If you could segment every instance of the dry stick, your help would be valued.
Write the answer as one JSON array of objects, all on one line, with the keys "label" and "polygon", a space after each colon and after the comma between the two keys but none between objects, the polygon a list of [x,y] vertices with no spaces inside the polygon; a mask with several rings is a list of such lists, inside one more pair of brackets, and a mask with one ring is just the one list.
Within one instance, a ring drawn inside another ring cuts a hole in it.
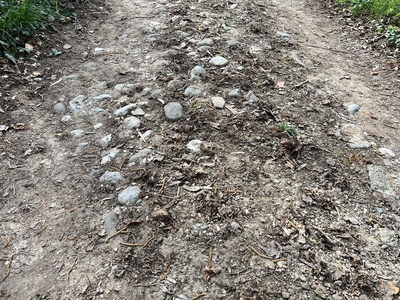
[{"label": "dry stick", "polygon": [[69,269],[66,274],[67,278],[67,281],[69,281],[69,276],[76,263],[78,259],[78,257],[76,257],[72,265]]},{"label": "dry stick", "polygon": [[260,252],[252,246],[248,246],[248,248],[255,252],[257,255],[263,258],[270,259],[272,259],[272,257],[265,255]]},{"label": "dry stick", "polygon": [[212,268],[212,248],[210,247],[209,253],[208,264],[207,263],[208,268]]},{"label": "dry stick", "polygon": [[134,168],[136,169],[131,169],[131,171],[142,171],[146,172],[146,169],[144,168]]},{"label": "dry stick", "polygon": [[107,237],[106,238],[104,241],[104,243],[106,243],[111,239],[116,236],[122,233],[128,233],[127,228],[127,227],[124,228],[112,234]]},{"label": "dry stick", "polygon": [[201,293],[203,294],[200,294],[196,296],[189,299],[190,300],[194,300],[198,299],[207,295],[206,293]]},{"label": "dry stick", "polygon": [[146,247],[150,241],[154,239],[156,237],[153,235],[143,244],[135,244],[123,242],[120,242],[120,244],[128,247],[134,247],[141,246]]},{"label": "dry stick", "polygon": [[311,225],[311,226],[322,234],[330,244],[334,245],[338,244],[330,238],[326,233],[319,228],[313,225]]},{"label": "dry stick", "polygon": [[386,227],[386,226],[377,220],[372,218],[370,218],[368,222],[369,223],[375,223],[381,226],[382,227]]},{"label": "dry stick", "polygon": [[164,189],[167,178],[167,176],[165,176],[163,180],[162,185],[158,193],[161,194]]},{"label": "dry stick", "polygon": [[300,231],[298,227],[292,222],[290,220],[286,219],[287,222],[293,227],[297,230],[297,234],[292,238],[295,238],[300,235]]},{"label": "dry stick", "polygon": [[170,273],[171,265],[171,261],[172,253],[170,253],[168,259],[168,263],[167,268],[165,272],[160,279],[161,281],[165,280]]}]

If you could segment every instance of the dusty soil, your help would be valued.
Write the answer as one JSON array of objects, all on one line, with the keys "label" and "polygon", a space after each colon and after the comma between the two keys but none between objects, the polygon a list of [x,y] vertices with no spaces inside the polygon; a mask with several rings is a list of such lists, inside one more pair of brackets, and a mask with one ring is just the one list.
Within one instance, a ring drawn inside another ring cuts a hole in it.
[{"label": "dusty soil", "polygon": [[[377,150],[383,147],[399,153],[399,76],[396,59],[379,52],[342,19],[316,1],[297,0],[241,1],[111,1],[93,3],[65,33],[50,41],[50,47],[64,52],[60,56],[48,58],[43,53],[25,69],[3,68],[0,103],[0,125],[4,125],[0,139],[0,214],[1,221],[0,299],[399,299],[400,258],[399,167],[397,157],[387,158]],[[115,110],[129,103],[141,103],[145,114],[137,131],[121,135],[123,117],[115,117]],[[141,200],[131,206],[122,206],[117,203],[118,194],[129,185],[141,186]],[[185,116],[176,122],[167,121],[162,106],[173,101],[181,102]],[[349,125],[359,129],[369,145],[361,148],[352,146]],[[371,166],[381,167],[390,186],[377,186],[371,177]],[[152,155],[135,165],[128,163],[130,156],[145,148],[152,149]],[[106,171],[119,171],[123,179],[115,184],[98,181]],[[88,99],[83,109],[72,112],[68,103],[80,94]],[[184,91],[190,85],[201,86],[205,92],[199,97],[186,97]],[[226,67],[216,67],[209,62],[214,55],[221,55],[230,61]],[[201,153],[191,153],[186,146],[193,139],[202,140]],[[214,96],[222,96],[227,103],[223,109],[216,109],[209,100]],[[194,66],[205,67],[205,75],[190,77]],[[113,148],[120,152],[107,163],[100,162]],[[52,107],[57,103],[64,103],[68,110],[59,114]],[[354,114],[347,112],[348,105],[356,103],[362,108]],[[102,94],[111,94],[111,98],[98,102],[91,99]],[[231,89],[240,89],[240,97],[229,97]],[[103,145],[99,141],[109,133],[112,141]],[[283,129],[286,123],[294,128],[296,135]],[[198,44],[210,37],[213,43]],[[119,84],[125,84],[121,91],[114,88]]]}]

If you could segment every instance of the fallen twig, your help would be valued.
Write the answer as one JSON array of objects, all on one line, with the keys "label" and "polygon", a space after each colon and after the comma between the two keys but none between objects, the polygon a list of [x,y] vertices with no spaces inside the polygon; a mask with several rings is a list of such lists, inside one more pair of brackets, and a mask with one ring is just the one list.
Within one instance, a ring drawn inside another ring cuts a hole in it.
[{"label": "fallen twig", "polygon": [[124,242],[120,242],[120,244],[128,247],[135,247],[139,246],[146,247],[150,241],[154,239],[155,237],[153,234],[151,237],[147,239],[145,243],[141,244],[129,243]]},{"label": "fallen twig", "polygon": [[202,293],[198,295],[189,299],[190,300],[194,300],[198,299],[207,295],[206,293]]},{"label": "fallen twig", "polygon": [[255,252],[257,255],[263,258],[270,259],[274,258],[269,256],[268,256],[264,254],[263,254],[255,248],[252,246],[248,246],[248,248]]},{"label": "fallen twig", "polygon": [[76,257],[72,265],[69,269],[66,274],[67,277],[67,281],[69,281],[69,276],[74,267],[75,266],[78,259],[78,257]]},{"label": "fallen twig", "polygon": [[118,231],[112,234],[107,237],[106,238],[104,241],[104,243],[106,243],[111,239],[116,236],[123,233],[128,233],[127,228],[126,226],[125,228]]},{"label": "fallen twig", "polygon": [[158,193],[161,194],[163,192],[165,185],[166,182],[168,177],[166,175],[163,180],[162,185]]},{"label": "fallen twig", "polygon": [[377,220],[373,218],[370,218],[368,222],[369,223],[375,223],[382,227],[386,227],[386,226]]},{"label": "fallen twig", "polygon": [[170,273],[171,261],[172,253],[170,253],[168,259],[168,263],[167,268],[164,274],[162,275],[160,279],[161,281],[165,280]]},{"label": "fallen twig", "polygon": [[297,230],[297,234],[293,237],[291,238],[295,238],[300,235],[300,230],[294,223],[287,219],[286,220],[291,226]]}]

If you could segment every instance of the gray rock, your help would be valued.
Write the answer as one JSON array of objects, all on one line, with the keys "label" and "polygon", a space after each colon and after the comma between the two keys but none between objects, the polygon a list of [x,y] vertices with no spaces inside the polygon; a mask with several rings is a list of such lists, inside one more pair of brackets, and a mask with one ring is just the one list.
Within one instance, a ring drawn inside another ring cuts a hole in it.
[{"label": "gray rock", "polygon": [[105,112],[105,109],[104,109],[100,107],[96,107],[90,110],[97,114],[101,114]]},{"label": "gray rock", "polygon": [[140,187],[136,186],[129,186],[119,193],[118,198],[118,202],[122,205],[128,206],[132,206],[134,204],[139,200],[141,191]]},{"label": "gray rock", "polygon": [[99,145],[103,148],[106,148],[110,143],[112,139],[112,134],[109,134],[105,136],[99,141]]},{"label": "gray rock", "polygon": [[290,57],[295,63],[304,67],[305,67],[305,64],[302,62],[297,53],[292,52]]},{"label": "gray rock", "polygon": [[183,109],[182,105],[178,102],[171,102],[164,106],[164,112],[167,119],[171,121],[176,121],[182,118],[183,116]]},{"label": "gray rock", "polygon": [[206,38],[198,42],[197,43],[198,46],[213,46],[214,44],[214,43],[213,39],[210,38]]},{"label": "gray rock", "polygon": [[223,67],[227,65],[228,65],[229,61],[223,57],[221,56],[216,56],[212,58],[211,57],[210,63],[215,66],[219,67]]},{"label": "gray rock", "polygon": [[137,153],[131,156],[129,160],[129,165],[134,165],[138,164],[139,165],[143,165],[147,163],[147,158],[152,155],[153,152],[154,151],[148,148],[144,148]]},{"label": "gray rock", "polygon": [[193,76],[197,76],[205,74],[205,69],[203,67],[199,66],[195,66],[191,71],[191,75]]},{"label": "gray rock", "polygon": [[367,148],[371,147],[371,143],[369,143],[366,139],[364,134],[361,129],[357,126],[353,124],[343,124],[341,130],[342,133],[349,137],[349,146],[352,148]]},{"label": "gray rock", "polygon": [[116,227],[118,223],[118,215],[113,211],[109,211],[111,212],[107,213],[104,219],[104,223],[103,226],[108,236],[112,235],[113,234],[117,231]]},{"label": "gray rock", "polygon": [[184,92],[185,96],[190,97],[198,97],[202,95],[203,95],[204,91],[205,90],[201,87],[197,86],[190,86],[186,88]]},{"label": "gray rock", "polygon": [[195,154],[197,154],[201,153],[201,146],[203,142],[201,140],[195,139],[193,140],[191,140],[187,145],[187,149],[191,152]]},{"label": "gray rock", "polygon": [[62,117],[61,120],[61,121],[66,122],[68,122],[72,120],[72,116],[68,115],[66,115]]},{"label": "gray rock", "polygon": [[141,123],[140,119],[134,116],[131,116],[124,119],[123,123],[123,127],[127,129],[132,129],[139,128]]},{"label": "gray rock", "polygon": [[58,114],[61,113],[65,112],[66,108],[64,104],[62,103],[56,103],[53,107],[53,111]]},{"label": "gray rock", "polygon": [[357,104],[350,104],[348,107],[348,112],[352,114],[353,114],[359,111],[360,110],[360,106]]},{"label": "gray rock", "polygon": [[103,127],[103,123],[98,123],[94,125],[94,129],[98,130],[99,129]]},{"label": "gray rock", "polygon": [[290,44],[294,44],[296,43],[292,36],[289,33],[280,31],[276,31],[276,35],[280,37],[282,39]]},{"label": "gray rock", "polygon": [[392,181],[390,177],[391,175],[386,172],[383,168],[375,165],[368,165],[369,176],[370,180],[370,184],[371,190],[372,190],[387,194],[391,196],[396,198],[398,197],[395,191],[392,186]]},{"label": "gray rock", "polygon": [[133,103],[131,103],[116,110],[114,113],[117,116],[125,116],[129,114],[132,110],[136,109],[137,105]]},{"label": "gray rock", "polygon": [[111,162],[117,155],[121,150],[117,148],[114,148],[109,151],[109,152],[110,153],[103,157],[102,157],[101,161],[101,165],[105,165]]},{"label": "gray rock", "polygon": [[114,88],[114,92],[120,93],[122,94],[126,94],[132,91],[135,87],[135,85],[130,83],[124,83],[122,84],[117,84]]},{"label": "gray rock", "polygon": [[226,43],[228,47],[235,47],[241,44],[240,43],[239,41],[234,39],[229,39],[231,40],[227,40]]},{"label": "gray rock", "polygon": [[112,98],[112,96],[108,94],[104,94],[97,96],[93,97],[93,100],[97,102],[97,101],[101,101],[108,100]]},{"label": "gray rock", "polygon": [[246,95],[245,97],[248,101],[249,103],[253,103],[258,101],[259,98],[255,95],[253,91],[250,90]]},{"label": "gray rock", "polygon": [[221,97],[211,97],[211,101],[214,107],[221,109],[224,108],[225,102],[225,100]]},{"label": "gray rock", "polygon": [[167,85],[167,89],[170,90],[177,90],[183,87],[185,83],[183,81],[175,79],[174,79],[170,81],[169,81]]},{"label": "gray rock", "polygon": [[394,158],[396,156],[394,152],[391,150],[387,148],[379,148],[379,150],[380,154],[384,155],[387,158]]},{"label": "gray rock", "polygon": [[73,111],[79,111],[83,109],[85,105],[83,101],[87,98],[83,95],[79,95],[69,102],[70,109]]},{"label": "gray rock", "polygon": [[130,113],[134,116],[143,116],[145,115],[145,111],[143,110],[144,109],[138,108],[134,110]]},{"label": "gray rock", "polygon": [[70,134],[74,137],[81,137],[84,133],[85,131],[81,129],[77,129],[70,132]]},{"label": "gray rock", "polygon": [[228,95],[231,98],[239,98],[241,97],[241,93],[240,89],[234,89],[230,91]]},{"label": "gray rock", "polygon": [[100,182],[105,183],[111,183],[116,184],[122,180],[123,179],[121,174],[119,173],[121,172],[113,172],[107,171],[99,178]]}]

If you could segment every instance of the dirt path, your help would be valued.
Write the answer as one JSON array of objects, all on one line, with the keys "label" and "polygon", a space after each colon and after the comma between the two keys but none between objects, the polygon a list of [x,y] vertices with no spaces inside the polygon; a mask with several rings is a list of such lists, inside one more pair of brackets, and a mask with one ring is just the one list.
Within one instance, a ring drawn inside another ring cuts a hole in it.
[{"label": "dirt path", "polygon": [[[399,199],[400,177],[397,155],[400,148],[397,70],[390,70],[386,59],[379,56],[312,1],[163,1],[148,2],[108,1],[107,6],[94,8],[75,33],[68,34],[55,48],[71,45],[59,58],[45,59],[26,87],[2,87],[0,123],[8,126],[1,136],[0,208],[2,249],[0,255],[0,298],[11,299],[355,299],[397,299],[399,282]],[[347,112],[351,104],[356,113]]]}]

